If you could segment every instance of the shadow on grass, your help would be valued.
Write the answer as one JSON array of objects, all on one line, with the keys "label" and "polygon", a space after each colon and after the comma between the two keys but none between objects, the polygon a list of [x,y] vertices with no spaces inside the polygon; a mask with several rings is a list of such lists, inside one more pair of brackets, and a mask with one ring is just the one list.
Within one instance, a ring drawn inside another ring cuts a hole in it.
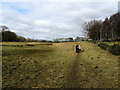
[{"label": "shadow on grass", "polygon": [[54,50],[50,50],[38,49],[33,50],[35,49],[18,49],[16,50],[5,51],[1,54],[4,56],[9,56],[14,55],[12,56],[17,55],[22,55],[23,56],[24,55],[26,56],[37,55],[35,54],[45,56],[50,54],[54,52]]},{"label": "shadow on grass", "polygon": [[62,87],[65,88],[63,87],[68,88],[80,88],[80,81],[79,83],[80,75],[80,71],[78,70],[80,70],[79,66],[80,62],[80,54],[77,54],[74,61],[72,66],[67,80],[66,79],[66,84]]},{"label": "shadow on grass", "polygon": [[27,49],[25,50],[21,50],[22,54],[25,53],[23,54],[27,53],[25,54],[29,54],[40,53],[38,54],[43,53],[45,53],[43,54],[53,52],[55,50],[49,50],[39,49],[33,50],[35,49]]}]

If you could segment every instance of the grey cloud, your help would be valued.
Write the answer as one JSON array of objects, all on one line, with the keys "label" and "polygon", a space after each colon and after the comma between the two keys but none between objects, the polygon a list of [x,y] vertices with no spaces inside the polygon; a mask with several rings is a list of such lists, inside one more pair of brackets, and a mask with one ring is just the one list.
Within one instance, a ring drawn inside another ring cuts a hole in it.
[{"label": "grey cloud", "polygon": [[[26,37],[32,38],[43,39],[52,39],[60,37],[69,37],[84,36],[83,30],[81,25],[86,21],[93,19],[103,19],[117,12],[117,2],[76,2],[73,3],[69,2],[62,3],[56,2],[48,2],[50,3],[44,2],[28,2],[16,3],[12,2],[11,4],[6,3],[4,7],[3,5],[4,11],[2,14],[4,14],[3,22],[1,23],[8,25],[8,28],[9,26],[11,30],[15,31],[18,35],[22,35]],[[24,11],[19,11],[22,10]],[[24,10],[25,8],[25,12]]]}]

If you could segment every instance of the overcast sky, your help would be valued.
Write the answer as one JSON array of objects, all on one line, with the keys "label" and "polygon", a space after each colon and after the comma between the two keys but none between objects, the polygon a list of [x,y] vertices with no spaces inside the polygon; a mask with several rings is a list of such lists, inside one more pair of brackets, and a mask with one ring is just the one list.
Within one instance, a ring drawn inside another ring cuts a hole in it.
[{"label": "overcast sky", "polygon": [[78,36],[84,36],[84,31],[82,28],[82,26],[85,21],[87,21],[95,19],[100,19],[104,20],[105,18],[110,16],[118,11],[118,1],[120,0],[3,0],[0,3],[0,19],[0,24],[9,26],[10,30],[16,32],[18,36],[19,35],[23,36],[27,38],[38,39],[46,39],[51,40],[56,38],[67,37],[72,37],[74,38]]}]

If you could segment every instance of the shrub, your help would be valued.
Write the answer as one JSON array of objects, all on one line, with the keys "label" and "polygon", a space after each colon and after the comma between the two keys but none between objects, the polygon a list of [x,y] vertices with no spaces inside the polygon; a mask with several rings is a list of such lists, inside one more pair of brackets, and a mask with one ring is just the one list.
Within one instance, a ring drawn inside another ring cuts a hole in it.
[{"label": "shrub", "polygon": [[120,55],[120,45],[118,44],[116,44],[110,45],[102,42],[98,44],[98,46],[105,50],[106,50],[111,53],[115,55]]},{"label": "shrub", "polygon": [[105,50],[109,49],[108,48],[108,44],[104,43],[99,43],[98,46]]},{"label": "shrub", "polygon": [[108,51],[113,54],[116,55],[120,55],[120,45],[116,44],[109,46],[109,50]]}]

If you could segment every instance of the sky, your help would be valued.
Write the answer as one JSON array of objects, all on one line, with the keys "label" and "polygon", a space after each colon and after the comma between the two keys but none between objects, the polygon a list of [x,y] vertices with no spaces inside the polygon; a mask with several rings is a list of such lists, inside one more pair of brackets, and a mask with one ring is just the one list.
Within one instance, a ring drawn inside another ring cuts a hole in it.
[{"label": "sky", "polygon": [[4,25],[8,26],[10,30],[14,32],[18,35],[23,36],[27,38],[38,39],[43,39],[52,40],[56,38],[61,38],[72,37],[74,38],[78,36],[82,37],[86,35],[85,34],[83,28],[84,22],[86,22],[95,19],[100,20],[98,19],[104,20],[105,18],[110,16],[118,12],[118,1],[120,0],[1,0],[0,3],[0,19],[0,25]]}]

